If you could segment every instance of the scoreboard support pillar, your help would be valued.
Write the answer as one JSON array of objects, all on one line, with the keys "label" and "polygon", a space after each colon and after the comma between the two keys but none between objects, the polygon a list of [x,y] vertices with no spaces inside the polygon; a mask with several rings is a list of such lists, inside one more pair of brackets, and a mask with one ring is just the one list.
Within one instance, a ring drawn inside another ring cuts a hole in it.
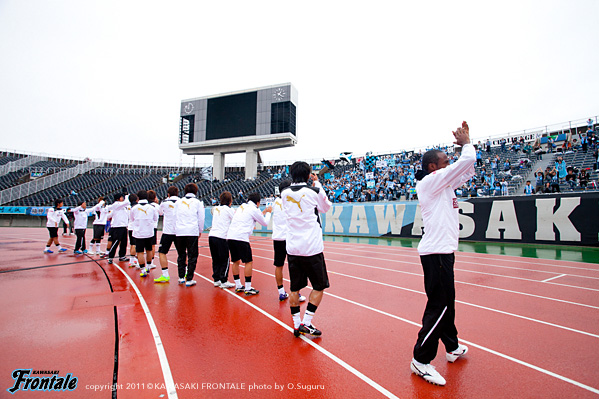
[{"label": "scoreboard support pillar", "polygon": [[225,153],[217,152],[216,151],[213,155],[213,179],[217,179],[218,181],[222,181],[224,180],[225,172]]},{"label": "scoreboard support pillar", "polygon": [[258,151],[251,149],[246,149],[245,176],[245,180],[252,179],[256,179],[257,175]]}]

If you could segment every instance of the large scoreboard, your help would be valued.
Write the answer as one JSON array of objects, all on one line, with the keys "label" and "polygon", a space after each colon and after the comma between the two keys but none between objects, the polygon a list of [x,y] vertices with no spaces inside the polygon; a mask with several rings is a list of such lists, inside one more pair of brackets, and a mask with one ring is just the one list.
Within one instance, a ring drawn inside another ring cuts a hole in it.
[{"label": "large scoreboard", "polygon": [[240,143],[253,137],[268,140],[268,136],[284,134],[296,136],[297,90],[289,83],[260,88],[185,100],[181,102],[179,138],[179,146],[183,149],[196,147],[191,143],[209,145],[219,143]]}]

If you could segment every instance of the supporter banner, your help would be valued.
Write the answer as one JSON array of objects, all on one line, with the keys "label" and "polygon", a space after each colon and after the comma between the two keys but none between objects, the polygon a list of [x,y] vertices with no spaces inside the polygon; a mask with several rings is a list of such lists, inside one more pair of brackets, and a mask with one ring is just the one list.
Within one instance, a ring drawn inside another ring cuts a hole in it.
[{"label": "supporter banner", "polygon": [[[570,194],[482,198],[475,198],[459,201],[460,215],[460,238],[471,241],[488,241],[572,245],[599,246],[599,192],[586,194]],[[321,214],[323,233],[327,235],[376,236],[392,236],[418,238],[422,236],[422,219],[418,202],[375,202],[352,204],[334,204],[326,214]],[[259,227],[256,231],[270,231],[270,228]]]}]

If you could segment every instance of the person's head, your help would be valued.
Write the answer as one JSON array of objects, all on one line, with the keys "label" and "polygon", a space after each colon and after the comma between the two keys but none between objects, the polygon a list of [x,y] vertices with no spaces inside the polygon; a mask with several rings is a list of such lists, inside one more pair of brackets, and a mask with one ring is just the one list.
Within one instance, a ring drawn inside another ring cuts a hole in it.
[{"label": "person's head", "polygon": [[197,185],[194,183],[190,183],[186,185],[184,189],[186,195],[187,194],[192,194],[197,195],[198,189]]},{"label": "person's head", "polygon": [[82,200],[80,200],[77,202],[77,206],[79,206],[83,208],[84,209],[86,209],[86,201]]},{"label": "person's head", "polygon": [[293,183],[305,183],[309,180],[311,172],[311,168],[310,168],[309,164],[303,161],[298,161],[291,165],[289,170]]},{"label": "person's head", "polygon": [[138,201],[138,196],[135,194],[129,194],[129,201],[132,205],[137,203]]},{"label": "person's head", "polygon": [[148,201],[151,202],[151,203],[156,201],[157,195],[155,191],[153,190],[149,190],[147,191],[148,197]]},{"label": "person's head", "polygon": [[171,197],[178,196],[179,192],[179,189],[175,186],[170,186],[167,191],[168,196]]},{"label": "person's head", "polygon": [[99,196],[101,197],[98,197],[97,201],[98,203],[102,201],[104,201],[104,197],[103,196]]},{"label": "person's head", "polygon": [[248,195],[248,200],[251,201],[257,205],[259,205],[260,201],[261,198],[259,193],[257,192],[253,192]]},{"label": "person's head", "polygon": [[437,149],[433,149],[428,151],[423,155],[422,160],[422,173],[418,173],[417,179],[421,180],[425,175],[444,168],[449,166],[449,159],[447,155],[443,152]]},{"label": "person's head", "polygon": [[122,193],[118,193],[114,195],[114,201],[117,202],[124,201],[124,194]]},{"label": "person's head", "polygon": [[530,185],[531,183],[530,179],[529,181],[528,179],[526,182],[526,185]]},{"label": "person's head", "polygon": [[137,196],[139,200],[148,200],[148,192],[145,190],[140,190],[137,192]]},{"label": "person's head", "polygon": [[232,195],[229,191],[225,191],[223,192],[222,192],[219,198],[220,205],[224,205],[229,206],[232,204]]},{"label": "person's head", "polygon": [[279,192],[280,194],[283,190],[291,185],[291,181],[288,179],[284,179],[286,180],[282,180],[279,185]]},{"label": "person's head", "polygon": [[56,199],[54,202],[55,208],[58,209],[62,207],[63,205],[63,200],[61,199]]}]

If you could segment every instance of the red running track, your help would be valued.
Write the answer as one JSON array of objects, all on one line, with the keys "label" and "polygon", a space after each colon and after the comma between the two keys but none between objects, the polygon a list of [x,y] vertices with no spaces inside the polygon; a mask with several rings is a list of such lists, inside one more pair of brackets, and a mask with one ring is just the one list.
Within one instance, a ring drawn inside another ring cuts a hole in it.
[{"label": "red running track", "polygon": [[[445,387],[434,386],[410,373],[409,364],[426,299],[418,255],[416,249],[335,242],[325,242],[325,256],[331,284],[313,321],[323,332],[322,339],[293,338],[288,302],[278,302],[272,263],[272,241],[263,237],[253,237],[254,269],[252,284],[262,292],[253,298],[212,287],[211,264],[206,235],[202,235],[195,287],[186,288],[176,283],[175,250],[169,254],[171,283],[158,286],[122,261],[111,265],[97,256],[72,255],[74,237],[60,237],[62,245],[71,250],[65,254],[42,254],[47,235],[46,229],[2,228],[0,234],[1,337],[5,349],[0,368],[0,397],[112,397],[112,385],[115,380],[117,398],[195,397],[292,398],[363,398],[367,397],[448,398],[516,397],[521,398],[596,398],[599,393],[599,265],[482,254],[457,253],[455,269],[456,289],[456,323],[461,341],[470,347],[470,353],[452,365],[445,362],[442,344],[433,363],[448,382]],[[11,375],[15,369],[52,370],[64,377],[68,372],[78,379],[76,390],[63,392],[18,391],[12,396],[6,391],[16,383]]]}]

